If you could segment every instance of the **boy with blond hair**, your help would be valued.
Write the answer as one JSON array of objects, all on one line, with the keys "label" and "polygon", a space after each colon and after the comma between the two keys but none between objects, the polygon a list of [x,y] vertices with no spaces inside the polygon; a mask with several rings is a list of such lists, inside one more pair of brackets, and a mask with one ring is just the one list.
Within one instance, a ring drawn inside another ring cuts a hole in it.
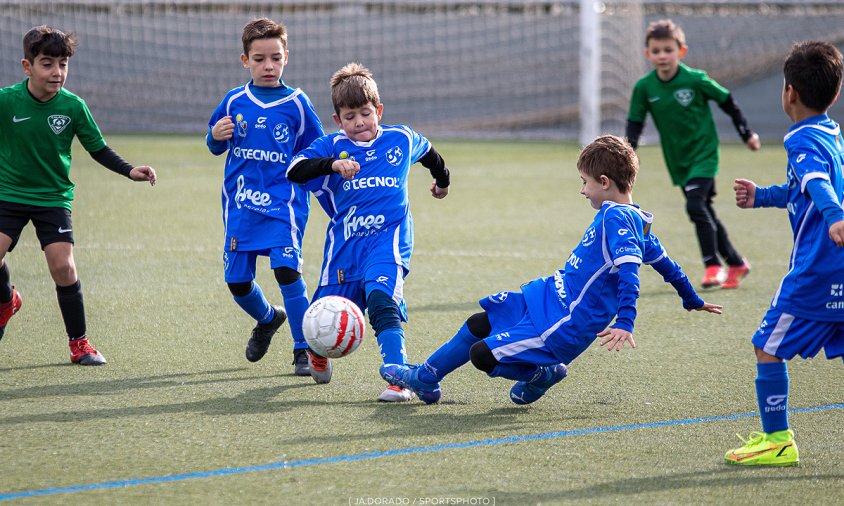
[{"label": "boy with blond hair", "polygon": [[[409,273],[413,242],[413,223],[409,208],[408,179],[411,166],[417,162],[428,168],[434,180],[430,186],[431,195],[439,200],[447,196],[451,177],[443,159],[427,139],[406,125],[380,125],[383,109],[376,83],[370,71],[358,63],[350,63],[336,72],[330,80],[334,113],[333,117],[341,131],[318,139],[294,159],[287,172],[288,178],[325,199],[331,217],[326,236],[324,260],[319,286],[314,295],[314,300],[327,295],[339,295],[351,300],[368,313],[384,363],[406,363],[405,338],[402,323],[408,321],[403,291],[405,277]],[[331,380],[332,368],[330,360],[310,352],[312,376],[317,383],[326,383]],[[412,391],[390,384],[379,396],[379,401],[396,402],[411,400]]]},{"label": "boy with blond hair", "polygon": [[[737,289],[740,282],[750,271],[750,264],[736,250],[729,239],[726,228],[716,215],[713,200],[716,194],[715,179],[719,166],[719,140],[708,102],[715,101],[723,111],[730,116],[742,140],[753,152],[761,148],[759,136],[750,130],[744,117],[729,91],[709,77],[704,71],[690,68],[681,62],[688,49],[682,29],[670,20],[665,19],[652,22],[647,29],[645,54],[655,69],[636,83],[631,96],[626,133],[629,142],[636,148],[649,112],[659,132],[664,159],[674,185],[681,187],[686,201],[686,211],[695,228],[706,271],[701,283],[703,288],[721,287],[727,289]],[[728,264],[725,280],[723,275],[721,258]]]}]

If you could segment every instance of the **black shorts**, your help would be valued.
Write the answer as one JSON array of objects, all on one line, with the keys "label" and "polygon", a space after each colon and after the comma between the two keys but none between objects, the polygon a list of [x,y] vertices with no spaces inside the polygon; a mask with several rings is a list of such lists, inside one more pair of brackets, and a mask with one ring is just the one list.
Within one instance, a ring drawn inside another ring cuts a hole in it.
[{"label": "black shorts", "polygon": [[13,239],[8,251],[13,250],[17,243],[24,227],[31,220],[35,228],[36,234],[40,242],[42,250],[49,244],[60,242],[74,243],[72,229],[71,212],[67,209],[59,207],[43,207],[4,201],[0,201],[0,232]]}]

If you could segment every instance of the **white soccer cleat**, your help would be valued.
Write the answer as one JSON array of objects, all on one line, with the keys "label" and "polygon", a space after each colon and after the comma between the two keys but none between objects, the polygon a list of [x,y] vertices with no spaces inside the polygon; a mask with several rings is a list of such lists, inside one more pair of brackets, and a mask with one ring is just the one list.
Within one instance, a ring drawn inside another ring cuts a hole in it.
[{"label": "white soccer cleat", "polygon": [[317,384],[328,384],[332,378],[333,370],[332,360],[319,356],[308,350],[308,357],[309,371],[311,376]]},{"label": "white soccer cleat", "polygon": [[415,396],[412,390],[393,385],[390,385],[379,395],[378,400],[384,402],[404,402],[412,400]]}]

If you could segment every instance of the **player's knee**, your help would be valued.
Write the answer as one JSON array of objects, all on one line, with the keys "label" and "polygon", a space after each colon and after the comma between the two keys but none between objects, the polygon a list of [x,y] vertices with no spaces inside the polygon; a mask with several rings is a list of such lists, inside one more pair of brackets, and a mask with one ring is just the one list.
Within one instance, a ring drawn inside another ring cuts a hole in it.
[{"label": "player's knee", "polygon": [[77,280],[77,276],[75,264],[72,260],[68,259],[67,261],[56,262],[50,266],[50,270],[51,276],[57,285],[66,286],[73,283]]},{"label": "player's knee", "polygon": [[252,288],[252,281],[247,282],[227,283],[230,293],[235,297],[241,297],[245,296],[251,292]]},{"label": "player's knee", "polygon": [[367,298],[367,309],[369,316],[370,323],[377,337],[381,331],[391,328],[401,328],[401,319],[398,304],[387,294],[379,290],[373,290]]},{"label": "player's knee", "polygon": [[483,341],[479,341],[470,347],[470,359],[473,365],[478,369],[488,374],[492,372],[495,367],[498,363],[487,343]]},{"label": "player's knee", "polygon": [[488,315],[485,311],[480,313],[477,313],[469,317],[466,322],[467,328],[472,335],[480,339],[488,337],[491,332],[491,325],[489,321]]},{"label": "player's knee", "polygon": [[708,219],[708,214],[704,200],[700,198],[691,197],[686,199],[686,212],[693,222],[702,219]]},{"label": "player's knee", "polygon": [[287,267],[279,267],[274,269],[274,275],[276,280],[279,285],[287,285],[295,282],[302,278],[300,273],[294,269]]}]

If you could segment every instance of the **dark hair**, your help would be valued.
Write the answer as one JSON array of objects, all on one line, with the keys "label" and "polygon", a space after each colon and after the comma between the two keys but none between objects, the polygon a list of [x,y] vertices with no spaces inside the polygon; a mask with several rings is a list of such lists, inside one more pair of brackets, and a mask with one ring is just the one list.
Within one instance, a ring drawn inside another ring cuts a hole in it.
[{"label": "dark hair", "polygon": [[639,160],[632,146],[625,140],[619,137],[611,135],[605,135],[597,138],[582,150],[577,161],[578,170],[596,180],[603,174],[615,183],[619,191],[626,193],[632,190],[639,167]]},{"label": "dark hair", "polygon": [[676,41],[681,48],[686,46],[686,39],[683,30],[670,19],[662,19],[651,22],[646,30],[645,43],[646,47],[651,39],[662,40],[672,39]]},{"label": "dark hair", "polygon": [[242,37],[243,53],[248,56],[253,42],[260,39],[280,39],[284,50],[287,50],[287,29],[283,23],[278,23],[268,18],[257,18],[247,23],[244,27],[242,33]]},{"label": "dark hair", "polygon": [[39,54],[50,57],[68,58],[72,56],[78,43],[73,33],[65,33],[53,27],[46,25],[41,25],[31,29],[23,36],[23,51],[25,59],[33,63]]},{"label": "dark hair", "polygon": [[358,108],[370,103],[377,108],[380,104],[380,98],[377,85],[370,70],[358,63],[349,63],[334,73],[330,80],[332,101],[336,114],[341,107]]},{"label": "dark hair", "polygon": [[806,41],[795,43],[785,61],[783,70],[785,84],[793,87],[796,91],[802,104],[810,109],[820,112],[825,112],[831,105],[835,99],[841,87],[842,79],[842,53],[834,46],[826,42],[816,41]]}]

